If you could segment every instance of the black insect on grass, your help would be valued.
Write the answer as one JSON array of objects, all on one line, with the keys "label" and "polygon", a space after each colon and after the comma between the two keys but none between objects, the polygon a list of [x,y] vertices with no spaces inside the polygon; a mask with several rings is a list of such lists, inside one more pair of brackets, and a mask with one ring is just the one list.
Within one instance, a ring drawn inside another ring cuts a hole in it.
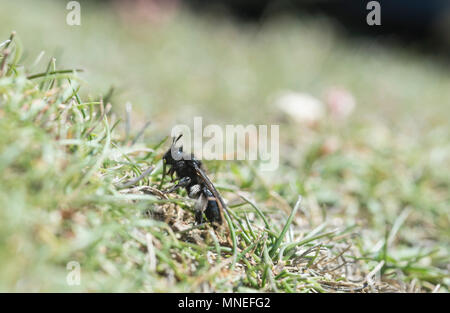
[{"label": "black insect on grass", "polygon": [[[188,154],[184,152],[182,146],[176,147],[175,145],[182,136],[181,134],[177,138],[173,138],[171,146],[163,156],[163,177],[161,180],[160,187],[162,186],[166,174],[170,175],[174,182],[173,174],[177,174],[178,182],[166,192],[172,192],[180,188],[185,188],[190,198],[196,198],[197,202],[195,207],[196,211],[196,220],[198,224],[204,223],[204,217],[215,226],[222,225],[224,218],[224,210],[226,210],[226,206],[223,199],[206,174],[201,161],[195,158],[193,154]],[[166,166],[171,166],[167,172]]]}]

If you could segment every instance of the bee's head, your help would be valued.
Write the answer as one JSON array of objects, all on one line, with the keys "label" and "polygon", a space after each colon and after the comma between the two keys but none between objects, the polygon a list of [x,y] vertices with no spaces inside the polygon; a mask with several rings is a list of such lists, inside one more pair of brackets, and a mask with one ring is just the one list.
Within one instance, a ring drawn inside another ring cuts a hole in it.
[{"label": "bee's head", "polygon": [[183,148],[182,146],[176,147],[175,145],[182,136],[182,134],[180,134],[177,138],[173,137],[173,138],[171,146],[164,155],[163,157],[163,161],[167,164],[171,165],[175,163],[175,161],[180,160],[182,157],[183,152]]},{"label": "bee's head", "polygon": [[169,165],[174,166],[175,162],[182,159],[183,151],[183,150],[182,146],[178,147],[175,146],[176,142],[182,137],[182,134],[177,137],[178,138],[173,138],[171,146],[166,152],[163,156],[162,160],[163,160],[162,178],[159,187],[161,188],[163,184],[166,173],[166,166]]}]

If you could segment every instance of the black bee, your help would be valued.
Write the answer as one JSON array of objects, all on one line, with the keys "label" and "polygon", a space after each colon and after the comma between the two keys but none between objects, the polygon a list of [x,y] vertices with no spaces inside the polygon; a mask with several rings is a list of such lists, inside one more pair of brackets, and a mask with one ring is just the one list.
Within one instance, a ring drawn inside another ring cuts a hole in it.
[{"label": "black bee", "polygon": [[[167,173],[173,180],[173,174],[177,174],[178,183],[166,191],[169,193],[181,188],[185,188],[190,198],[198,199],[195,206],[196,213],[195,217],[197,224],[203,223],[203,214],[211,224],[221,225],[224,219],[223,210],[227,208],[222,198],[206,174],[201,162],[195,158],[193,154],[187,154],[183,152],[183,146],[175,147],[175,143],[183,136],[181,135],[173,139],[172,144],[169,150],[163,155],[163,175],[160,186],[162,186],[164,179]],[[170,165],[170,169],[166,172],[166,165]]]}]

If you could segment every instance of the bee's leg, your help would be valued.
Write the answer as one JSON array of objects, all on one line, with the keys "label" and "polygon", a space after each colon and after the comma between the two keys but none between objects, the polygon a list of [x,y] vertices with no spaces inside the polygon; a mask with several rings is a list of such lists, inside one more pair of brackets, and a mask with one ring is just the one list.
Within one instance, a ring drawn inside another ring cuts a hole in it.
[{"label": "bee's leg", "polygon": [[161,189],[166,175],[170,176],[172,183],[174,180],[173,175],[175,171],[175,170],[172,166],[166,173],[166,162],[164,162],[163,165],[163,169],[161,181],[159,187],[159,189]]},{"label": "bee's leg", "polygon": [[171,182],[174,182],[174,178],[173,176],[175,171],[174,167],[172,167],[168,170],[167,175],[169,175],[171,179]]},{"label": "bee's leg", "polygon": [[170,193],[178,189],[183,187],[187,187],[191,182],[191,178],[187,176],[182,178],[181,178],[177,184],[169,189],[170,190],[165,191],[165,193]]},{"label": "bee's leg", "polygon": [[207,200],[203,193],[201,193],[196,202],[195,205],[194,210],[195,208],[195,219],[197,224],[201,224],[204,222],[203,215],[207,205]]},{"label": "bee's leg", "polygon": [[194,199],[199,197],[199,195],[202,190],[200,185],[199,184],[195,184],[195,185],[190,186],[188,190],[188,195],[190,198],[194,198]]}]

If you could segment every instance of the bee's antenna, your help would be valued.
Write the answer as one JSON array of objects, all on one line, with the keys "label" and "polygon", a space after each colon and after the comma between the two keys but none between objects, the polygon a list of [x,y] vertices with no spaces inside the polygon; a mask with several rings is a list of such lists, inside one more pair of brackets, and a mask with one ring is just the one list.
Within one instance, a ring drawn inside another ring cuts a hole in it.
[{"label": "bee's antenna", "polygon": [[178,142],[178,141],[183,135],[184,134],[180,134],[179,136],[175,138],[174,136],[173,139],[172,145],[173,145]]}]

